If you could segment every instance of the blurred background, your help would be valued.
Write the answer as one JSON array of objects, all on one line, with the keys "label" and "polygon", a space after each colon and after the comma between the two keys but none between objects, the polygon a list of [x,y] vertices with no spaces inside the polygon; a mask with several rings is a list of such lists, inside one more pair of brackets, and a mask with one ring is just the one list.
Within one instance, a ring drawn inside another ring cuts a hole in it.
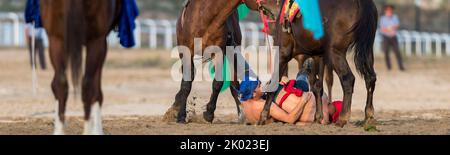
[{"label": "blurred background", "polygon": [[[450,31],[450,1],[446,0],[375,0],[381,16],[383,4],[393,4],[396,8],[396,12],[400,19],[401,23],[399,34],[400,47],[403,54],[410,55],[450,55],[448,39]],[[136,30],[138,42],[137,48],[160,48],[171,49],[175,41],[175,22],[181,10],[184,0],[138,0],[139,6],[141,10],[141,15],[139,18],[139,23],[140,27]],[[22,12],[24,9],[25,0],[0,0],[0,47],[25,47],[24,36],[23,16]],[[264,41],[264,36],[260,31],[262,24],[259,24],[260,20],[258,13],[254,12],[242,22],[241,26],[244,30],[245,44],[259,44]],[[111,46],[118,47],[116,37],[111,37],[109,41]],[[378,53],[381,49],[381,40],[378,36],[375,49]]]},{"label": "blurred background", "polygon": [[[450,1],[446,0],[374,0],[380,10],[383,5],[387,3],[395,5],[403,24],[401,28],[409,30],[420,30],[434,32],[445,32],[450,33]],[[142,18],[163,19],[176,19],[183,4],[184,0],[137,0],[142,13]],[[25,0],[0,0],[0,12],[23,12]],[[257,21],[259,18],[255,14],[248,20]]]},{"label": "blurred background", "polygon": [[[401,24],[398,34],[399,47],[406,67],[406,72],[397,71],[395,66],[393,71],[386,68],[382,46],[382,36],[378,33],[375,45],[375,67],[378,77],[378,81],[374,101],[379,118],[391,119],[379,112],[388,111],[395,113],[400,112],[419,111],[419,113],[404,114],[406,118],[412,117],[417,118],[440,118],[448,115],[440,112],[429,112],[429,110],[450,110],[450,60],[450,0],[375,0],[381,16],[384,3],[394,5]],[[170,56],[170,51],[176,45],[175,22],[181,10],[184,0],[137,0],[141,13],[136,31],[137,46],[130,50],[122,49],[118,43],[117,34],[112,32],[108,40],[110,49],[104,70],[103,87],[105,95],[105,105],[104,114],[109,115],[163,115],[165,111],[171,104],[179,87],[179,83],[172,79],[169,70],[177,59]],[[32,80],[27,42],[25,38],[25,25],[23,19],[23,15],[25,0],[0,0],[0,118],[17,116],[26,117],[32,117],[51,116],[53,108],[53,98],[50,87],[53,74],[48,57],[48,49],[45,50],[46,63],[49,69],[45,70],[38,69],[38,92],[33,94],[31,90]],[[241,23],[244,38],[243,45],[265,45],[265,36],[261,32],[262,26],[258,13],[254,12]],[[357,117],[363,117],[362,113],[364,109],[366,96],[365,82],[359,77],[356,82],[353,100],[353,108]],[[203,108],[208,101],[211,87],[210,81],[203,81],[194,84],[192,96],[197,96],[197,103],[196,108]],[[218,114],[236,114],[234,101],[229,93],[224,93],[219,99]],[[333,89],[333,99],[342,99],[342,90],[339,83],[339,79],[335,77],[335,85]],[[69,104],[69,115],[82,115],[82,108],[79,104]],[[292,68],[290,75],[295,75],[296,70]],[[296,68],[296,63],[292,62],[291,67]],[[47,39],[43,39],[45,45],[48,45]],[[69,102],[77,101],[69,98]],[[397,66],[394,58],[393,65]]]}]

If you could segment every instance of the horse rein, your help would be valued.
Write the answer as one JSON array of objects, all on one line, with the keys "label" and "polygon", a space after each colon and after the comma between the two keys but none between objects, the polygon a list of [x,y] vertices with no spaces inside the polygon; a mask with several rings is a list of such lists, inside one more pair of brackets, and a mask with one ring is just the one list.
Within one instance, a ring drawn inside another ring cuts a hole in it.
[{"label": "horse rein", "polygon": [[[273,12],[272,14],[267,8],[263,6],[263,4],[262,3],[266,0],[256,0],[256,2],[258,6],[258,10],[260,14],[261,19],[263,23],[264,27],[262,31],[267,34],[270,32],[268,32],[270,28],[269,27],[269,23],[275,23],[276,21],[276,19],[270,20],[269,18],[268,20],[268,15],[265,14],[268,12],[269,12],[271,16],[273,16]],[[281,4],[280,3],[280,0],[277,0],[277,5]],[[245,3],[246,3],[246,0],[243,0],[240,2]]]}]

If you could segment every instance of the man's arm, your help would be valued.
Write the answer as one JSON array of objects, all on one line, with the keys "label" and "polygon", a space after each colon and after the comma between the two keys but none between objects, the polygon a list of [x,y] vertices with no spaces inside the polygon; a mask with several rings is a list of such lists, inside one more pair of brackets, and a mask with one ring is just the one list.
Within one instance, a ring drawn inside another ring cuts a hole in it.
[{"label": "man's arm", "polygon": [[270,108],[270,115],[276,120],[291,124],[294,124],[297,119],[296,119],[291,115],[284,110],[282,109],[278,106],[272,103],[271,107]]},{"label": "man's arm", "polygon": [[278,106],[274,104],[271,105],[270,111],[270,115],[275,119],[286,123],[293,124],[297,121],[302,113],[305,106],[307,102],[311,99],[312,95],[311,93],[305,93],[303,97],[302,96],[302,101],[298,102],[298,103],[295,107],[291,113],[289,113],[282,109]]}]

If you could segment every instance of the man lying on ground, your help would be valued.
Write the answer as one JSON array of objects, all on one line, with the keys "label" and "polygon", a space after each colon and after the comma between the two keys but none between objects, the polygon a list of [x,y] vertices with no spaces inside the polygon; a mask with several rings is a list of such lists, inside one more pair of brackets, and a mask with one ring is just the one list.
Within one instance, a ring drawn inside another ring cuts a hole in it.
[{"label": "man lying on ground", "polygon": [[[270,111],[271,121],[278,121],[291,124],[295,124],[296,123],[300,125],[311,124],[315,120],[316,105],[314,93],[309,92],[309,87],[308,80],[305,76],[305,74],[299,74],[296,80],[290,80],[286,77],[280,82],[280,86],[276,94],[276,101],[271,104]],[[242,106],[245,114],[247,123],[254,124],[258,121],[265,104],[264,94],[262,91],[261,82],[256,79],[246,78],[241,85],[240,89]],[[331,122],[335,123],[338,119],[342,106],[342,102],[337,102],[329,103],[326,94],[322,98],[323,103],[324,119],[331,119]]]}]

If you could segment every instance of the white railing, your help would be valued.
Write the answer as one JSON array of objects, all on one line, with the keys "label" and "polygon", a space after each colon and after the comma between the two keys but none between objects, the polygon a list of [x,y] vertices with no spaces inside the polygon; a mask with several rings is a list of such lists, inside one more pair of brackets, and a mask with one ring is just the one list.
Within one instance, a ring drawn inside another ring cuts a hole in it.
[{"label": "white railing", "polygon": [[[399,33],[399,41],[401,50],[405,53],[406,56],[433,56],[437,57],[450,56],[450,34],[444,33],[443,34],[400,30]],[[137,22],[138,27],[135,31],[136,37],[136,48],[144,48],[155,49],[159,48],[166,49],[172,49],[176,44],[176,21],[170,20],[142,19]],[[25,47],[26,42],[24,39],[24,29],[23,14],[9,13],[0,13],[0,47]],[[244,47],[250,45],[261,45],[265,44],[265,36],[261,31],[263,24],[251,22],[242,22],[241,25],[243,39],[242,44]],[[120,47],[116,32],[112,32],[108,38],[109,45],[112,47]],[[382,38],[378,33],[374,47],[376,55],[382,53]]]},{"label": "white railing", "polygon": [[[4,44],[8,39],[10,44],[14,46],[19,46],[20,44],[20,35],[20,19],[19,14],[13,13],[0,13],[0,31],[0,36],[3,36],[2,40]],[[6,24],[11,24],[7,27],[9,27],[9,29],[3,29],[4,22]]]}]

